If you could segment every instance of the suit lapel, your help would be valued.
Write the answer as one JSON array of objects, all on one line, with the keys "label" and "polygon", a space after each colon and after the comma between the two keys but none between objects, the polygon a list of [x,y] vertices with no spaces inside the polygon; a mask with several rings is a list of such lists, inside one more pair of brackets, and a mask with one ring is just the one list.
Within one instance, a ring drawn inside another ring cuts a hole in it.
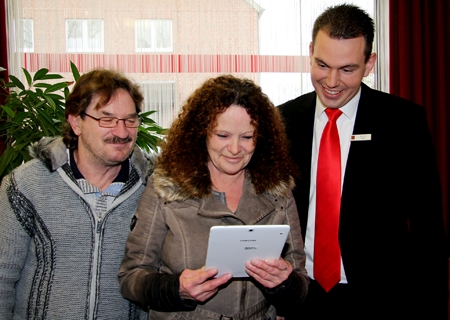
[{"label": "suit lapel", "polygon": [[[377,138],[374,126],[379,120],[377,119],[376,106],[377,97],[373,95],[373,90],[362,83],[362,90],[354,125],[353,135],[364,135],[371,134],[371,138],[364,140],[352,139],[345,169],[341,201],[340,226],[340,235],[341,250],[343,257],[346,255],[347,241],[355,241],[355,237],[362,241],[362,235],[355,230],[364,230],[361,225],[367,223],[366,208],[372,204],[367,203],[367,194],[373,194],[374,188],[378,188],[367,182],[373,180],[373,175],[376,175],[377,157],[376,142],[373,140]],[[342,235],[346,235],[346,239],[342,238]]]},{"label": "suit lapel", "polygon": [[373,90],[363,83],[361,86],[361,95],[356,116],[355,121],[353,132],[354,135],[358,135],[367,134],[372,132],[373,115],[375,106],[374,106]]},{"label": "suit lapel", "polygon": [[293,191],[296,200],[302,231],[303,238],[305,236],[306,232],[309,202],[309,196],[311,173],[312,139],[313,141],[315,108],[316,100],[316,93],[312,92],[302,97],[305,100],[298,104],[296,108],[292,108],[292,114],[287,115],[289,118],[288,122],[289,126],[288,131],[295,147],[292,151],[292,155],[295,162],[298,164],[301,176],[296,182],[296,187]]}]

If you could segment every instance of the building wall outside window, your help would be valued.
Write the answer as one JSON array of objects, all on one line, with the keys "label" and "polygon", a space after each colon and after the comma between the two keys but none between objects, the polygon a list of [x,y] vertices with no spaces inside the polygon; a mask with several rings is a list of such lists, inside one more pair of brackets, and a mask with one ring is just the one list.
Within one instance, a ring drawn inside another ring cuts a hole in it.
[{"label": "building wall outside window", "polygon": [[[16,0],[22,3],[22,20],[29,21],[24,38],[28,43],[22,46],[23,54],[23,66],[32,73],[44,67],[71,80],[70,61],[76,64],[81,74],[96,68],[111,68],[124,72],[143,86],[145,97],[145,110],[158,110],[153,117],[162,127],[168,127],[176,116],[181,105],[194,90],[206,79],[221,74],[230,74],[251,79],[260,85],[276,105],[312,90],[309,78],[309,59],[304,41],[309,42],[312,19],[328,5],[335,4],[336,0],[318,0],[317,8],[311,9],[312,4],[306,0],[199,0],[95,0],[64,1],[44,0]],[[373,4],[373,0],[348,1],[352,2]],[[33,46],[29,42],[31,33]]]},{"label": "building wall outside window", "polygon": [[[158,111],[154,119],[164,126],[168,126],[176,115],[181,104],[193,90],[209,77],[216,76],[220,73],[232,73],[258,81],[258,74],[252,72],[249,68],[240,66],[239,59],[258,55],[258,11],[245,0],[150,0],[144,1],[92,0],[69,1],[23,0],[23,18],[33,20],[34,52],[25,54],[25,68],[33,72],[43,67],[49,68],[50,72],[60,73],[71,79],[70,61],[74,62],[82,73],[98,67],[117,69],[127,74],[150,91],[146,94],[146,108],[150,109],[162,104],[167,106],[167,112]],[[164,88],[164,92],[154,96],[155,88]],[[227,15],[231,19],[219,20],[219,18]],[[168,89],[172,87],[173,93],[167,94]]]}]

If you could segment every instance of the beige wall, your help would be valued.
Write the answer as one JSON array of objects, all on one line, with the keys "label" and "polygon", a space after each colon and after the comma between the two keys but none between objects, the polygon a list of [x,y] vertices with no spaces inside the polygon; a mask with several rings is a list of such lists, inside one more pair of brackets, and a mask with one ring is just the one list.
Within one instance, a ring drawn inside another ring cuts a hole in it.
[{"label": "beige wall", "polygon": [[[246,56],[258,54],[258,12],[245,0],[139,0],[132,1],[116,0],[83,0],[75,1],[23,0],[23,18],[33,18],[34,40],[34,52],[26,55],[26,68],[33,72],[42,67],[49,68],[50,72],[60,73],[71,79],[69,65],[72,60],[83,73],[96,67],[113,68],[128,73],[135,81],[174,81],[176,90],[176,110],[192,91],[206,79],[222,73],[236,73],[240,76],[245,76],[257,81],[257,73],[241,73],[239,66],[235,66],[235,56]],[[66,53],[65,19],[104,19],[104,52],[92,54]],[[171,19],[173,31],[173,52],[165,53],[135,53],[134,19]],[[174,59],[173,68],[166,69],[162,72],[154,72],[159,66],[161,59],[168,56]],[[230,68],[217,65],[216,55],[222,56],[232,64]],[[185,68],[179,72],[181,58]],[[170,122],[165,115],[164,123]]]}]

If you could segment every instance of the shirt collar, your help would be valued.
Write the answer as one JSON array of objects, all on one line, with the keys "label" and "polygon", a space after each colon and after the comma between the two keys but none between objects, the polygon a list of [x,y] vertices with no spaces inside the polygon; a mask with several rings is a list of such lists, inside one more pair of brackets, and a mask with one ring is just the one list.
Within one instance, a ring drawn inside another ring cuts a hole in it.
[{"label": "shirt collar", "polygon": [[[129,178],[130,164],[129,158],[126,159],[126,160],[122,162],[120,171],[112,183],[119,182],[125,183]],[[80,179],[84,179],[83,175],[82,175],[77,166],[76,162],[74,158],[74,149],[70,149],[69,152],[69,162],[71,168],[74,175],[75,179],[79,180]]]},{"label": "shirt collar", "polygon": [[[346,104],[340,108],[344,115],[350,119],[354,120],[356,116],[356,113],[360,98],[361,94],[361,87],[360,87],[356,95]],[[320,117],[324,112],[326,108],[322,103],[320,100],[318,95],[317,94],[316,101],[316,117],[320,118]]]}]

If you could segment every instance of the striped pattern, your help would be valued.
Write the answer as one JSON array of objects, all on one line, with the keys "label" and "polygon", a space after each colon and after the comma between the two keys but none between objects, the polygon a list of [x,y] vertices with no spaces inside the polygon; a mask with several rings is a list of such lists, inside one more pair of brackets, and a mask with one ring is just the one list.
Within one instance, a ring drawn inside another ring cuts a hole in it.
[{"label": "striped pattern", "polygon": [[249,73],[272,72],[286,72],[290,73],[309,72],[309,56],[259,55],[235,55],[205,54],[90,54],[58,54],[24,53],[24,67],[29,71],[34,72],[41,68],[48,68],[53,72],[70,72],[70,68],[69,61],[73,61],[80,71],[85,72],[99,66],[119,69],[126,73]]}]

